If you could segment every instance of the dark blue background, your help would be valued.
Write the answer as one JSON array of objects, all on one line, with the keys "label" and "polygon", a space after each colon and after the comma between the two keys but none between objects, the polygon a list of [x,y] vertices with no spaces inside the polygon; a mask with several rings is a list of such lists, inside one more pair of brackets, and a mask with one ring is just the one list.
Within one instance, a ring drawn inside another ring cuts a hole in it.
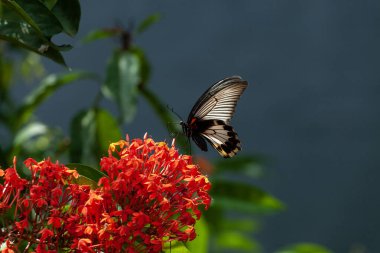
[{"label": "dark blue background", "polygon": [[[258,239],[264,244],[266,252],[270,252],[286,244],[304,241],[322,243],[336,252],[349,252],[354,248],[364,246],[367,252],[380,252],[379,186],[380,110],[380,1],[336,1],[326,0],[304,1],[257,1],[247,0],[235,1],[133,0],[103,1],[82,1],[82,19],[78,39],[93,29],[115,26],[118,22],[127,26],[129,21],[141,20],[154,12],[160,12],[163,16],[161,21],[134,41],[145,49],[153,67],[150,86],[165,101],[174,107],[176,111],[185,117],[200,94],[215,81],[234,74],[242,75],[250,84],[240,101],[233,122],[243,143],[243,154],[264,154],[273,159],[267,176],[256,183],[285,202],[288,208],[286,212],[267,218]],[[90,106],[97,89],[96,83],[81,83],[63,88],[39,109],[39,116],[43,120],[68,129],[69,120],[78,109]],[[117,43],[109,40],[83,46],[77,41],[62,36],[62,42],[75,43],[75,48],[65,54],[68,64],[74,69],[84,69],[94,71],[103,76],[107,60]],[[145,101],[140,99],[138,116],[132,124],[126,126],[125,131],[133,137],[141,137],[147,130],[156,140],[169,138],[167,133]],[[50,72],[64,71],[61,67],[47,61]],[[219,159],[214,152],[208,152],[208,156]]]}]

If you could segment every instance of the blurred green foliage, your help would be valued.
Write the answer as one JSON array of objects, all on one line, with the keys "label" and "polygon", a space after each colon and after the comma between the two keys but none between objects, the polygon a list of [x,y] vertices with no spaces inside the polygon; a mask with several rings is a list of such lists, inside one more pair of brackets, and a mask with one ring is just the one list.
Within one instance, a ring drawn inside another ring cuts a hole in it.
[{"label": "blurred green foliage", "polygon": [[[72,36],[76,35],[80,22],[80,5],[78,0],[30,0],[0,0],[0,165],[4,168],[9,167],[14,156],[21,161],[28,157],[39,159],[49,156],[55,159],[70,161],[69,167],[76,168],[81,175],[77,183],[96,186],[96,181],[104,174],[97,169],[100,156],[105,154],[110,142],[119,140],[123,135],[121,129],[124,124],[133,121],[138,109],[136,101],[139,96],[144,98],[169,132],[181,132],[180,126],[166,123],[174,121],[173,116],[164,103],[149,87],[150,65],[143,49],[132,43],[132,38],[149,29],[151,25],[159,21],[161,16],[157,14],[150,15],[140,22],[133,31],[127,31],[118,27],[94,30],[82,39],[82,43],[95,43],[100,39],[119,38],[121,42],[111,55],[103,77],[84,71],[69,71],[63,74],[51,74],[42,78],[37,86],[17,104],[11,95],[12,86],[22,80],[16,78],[21,71],[26,79],[35,78],[45,74],[39,55],[66,66],[62,51],[71,49],[71,45],[57,45],[52,42],[53,37],[62,33]],[[196,239],[185,244],[173,242],[165,247],[165,252],[263,252],[263,246],[253,238],[260,225],[260,217],[284,210],[284,204],[272,195],[252,184],[263,173],[263,161],[257,156],[239,156],[228,160],[220,159],[206,166],[212,183],[212,205],[197,224],[196,229],[198,235]],[[52,94],[65,85],[75,85],[77,81],[84,78],[98,84],[98,92],[89,108],[80,111],[72,118],[69,136],[62,132],[58,126],[51,126],[39,121],[35,114],[38,107],[48,99]],[[312,244],[300,244],[284,248],[276,253],[327,253],[332,252],[320,246]],[[99,105],[102,99],[108,99],[116,105],[119,113],[115,116]],[[179,147],[189,145],[184,135],[178,135],[177,142]]]}]

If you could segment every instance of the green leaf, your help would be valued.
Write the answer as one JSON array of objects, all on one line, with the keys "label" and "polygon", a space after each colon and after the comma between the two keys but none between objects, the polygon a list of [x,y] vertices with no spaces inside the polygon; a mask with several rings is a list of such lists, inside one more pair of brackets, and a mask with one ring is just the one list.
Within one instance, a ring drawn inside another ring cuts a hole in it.
[{"label": "green leaf", "polygon": [[107,111],[96,108],[87,111],[83,111],[77,114],[72,120],[70,132],[72,143],[70,150],[70,157],[72,161],[83,162],[94,164],[99,163],[101,156],[107,153],[108,147],[111,142],[118,141],[121,137],[121,132],[115,119]]},{"label": "green leaf", "polygon": [[47,57],[60,64],[65,65],[64,60],[57,47],[59,46],[53,47],[54,44],[49,41],[49,39],[43,36],[42,32],[36,32],[32,27],[17,16],[15,14],[8,6],[4,5],[3,6],[0,1],[0,7],[3,7],[3,17],[0,17],[0,39],[8,41],[16,45],[27,49],[44,56]]},{"label": "green leaf", "polygon": [[276,253],[331,253],[333,252],[323,246],[317,244],[311,243],[297,243],[299,244],[295,244],[288,246],[287,246],[280,250],[276,251]]},{"label": "green leaf", "polygon": [[91,189],[97,189],[98,187],[98,185],[96,181],[94,181],[87,177],[79,175],[79,177],[74,179],[73,180],[72,182],[79,185],[86,185],[90,186]]},{"label": "green leaf", "polygon": [[209,252],[208,251],[209,234],[209,230],[206,221],[204,217],[203,217],[195,223],[195,230],[197,235],[195,239],[192,241],[186,243],[186,247],[188,248],[190,252],[205,253]]},{"label": "green leaf", "polygon": [[44,77],[45,75],[45,69],[42,63],[41,62],[41,56],[33,52],[28,52],[25,56],[20,64],[21,73],[23,77],[25,80],[30,82],[35,79],[41,79],[43,75]]},{"label": "green leaf", "polygon": [[[3,55],[1,55],[0,58],[0,101],[5,101],[7,98],[8,94],[8,90],[11,84],[12,77],[13,73],[13,65],[12,60],[11,60],[7,58]],[[2,49],[0,49],[0,54],[2,54]]]},{"label": "green leaf", "polygon": [[98,148],[96,153],[99,155],[103,155],[107,154],[107,151],[110,143],[115,142],[121,139],[122,136],[121,131],[117,122],[113,116],[107,112],[108,111],[98,109],[96,112],[96,147]]},{"label": "green leaf", "polygon": [[58,20],[44,4],[39,1],[30,1],[20,0],[8,1],[2,0],[2,3],[12,8],[11,9],[15,12],[27,23],[42,37],[42,35],[48,37],[59,33],[62,31],[62,27]]},{"label": "green leaf", "polygon": [[[63,28],[59,21],[53,13],[43,4],[39,1],[31,1],[19,0],[15,0],[38,26],[38,27],[46,37],[49,37],[62,32]],[[29,24],[33,26],[32,23],[28,22],[29,18],[23,19],[29,23]]]},{"label": "green leaf", "polygon": [[80,174],[80,177],[75,181],[79,184],[84,185],[84,184],[89,185],[94,189],[98,187],[97,184],[98,180],[103,177],[107,177],[107,175],[95,168],[85,165],[77,163],[70,163],[65,165],[69,168],[74,169]]},{"label": "green leaf", "polygon": [[90,166],[78,163],[70,163],[65,165],[68,166],[66,167],[77,170],[78,173],[82,176],[84,176],[96,182],[98,182],[99,179],[103,177],[107,177],[107,175],[103,173],[103,172],[96,168],[94,168]]},{"label": "green leaf", "polygon": [[192,251],[189,251],[186,247],[183,242],[171,241],[173,242],[165,243],[164,245],[163,252],[166,253],[189,253]]},{"label": "green leaf", "polygon": [[38,122],[34,122],[27,125],[17,133],[14,139],[13,144],[14,146],[18,146],[28,141],[36,136],[40,135],[45,134],[48,132],[48,127],[44,124]]},{"label": "green leaf", "polygon": [[122,122],[130,122],[134,118],[136,111],[136,107],[138,91],[138,86],[141,81],[141,63],[137,55],[128,51],[116,50],[107,66],[106,81],[102,88],[104,95],[116,103],[121,115]]},{"label": "green leaf", "polygon": [[235,217],[230,217],[232,218],[225,219],[221,222],[221,229],[228,231],[251,232],[250,233],[257,231],[259,229],[259,225],[257,221],[253,220],[252,218],[248,219],[246,219]]},{"label": "green leaf", "polygon": [[[13,223],[16,219],[15,215],[16,211],[16,203],[14,202],[9,209],[3,208],[2,207],[2,212],[0,216],[0,227],[2,228],[6,228],[12,220]],[[5,245],[6,245],[6,242],[3,242],[3,240],[2,240],[2,244],[0,244],[1,250],[3,250]],[[0,182],[3,183],[1,180]],[[4,199],[3,197],[2,201]]]},{"label": "green leaf", "polygon": [[[34,155],[43,148],[46,148],[47,142],[43,141],[48,134],[49,130],[45,124],[37,122],[32,122],[32,123],[25,125],[21,130],[17,132],[14,138],[10,153],[15,156],[19,155],[21,151],[33,150],[33,154],[29,154],[29,156]],[[38,159],[37,156],[33,158]]]},{"label": "green leaf", "polygon": [[122,30],[120,29],[97,29],[99,30],[95,30],[89,33],[82,38],[82,43],[88,43],[92,42],[96,40],[109,38],[112,37],[119,36],[122,32]]},{"label": "green leaf", "polygon": [[43,80],[37,89],[33,90],[31,94],[27,96],[24,102],[20,107],[18,111],[17,116],[15,119],[17,127],[27,122],[33,114],[37,107],[44,101],[54,92],[59,88],[64,85],[69,84],[77,80],[88,78],[93,78],[95,75],[85,72],[69,72],[71,73],[60,75],[50,75]]},{"label": "green leaf", "polygon": [[224,160],[219,159],[214,163],[218,174],[221,173],[227,172],[231,172],[235,174],[236,175],[237,174],[252,178],[259,178],[263,173],[263,168],[261,164],[263,163],[262,159],[258,157],[254,156],[238,156],[233,159],[222,159]]},{"label": "green leaf", "polygon": [[70,160],[76,162],[84,162],[90,164],[97,164],[96,160],[94,157],[96,141],[95,142],[96,131],[95,118],[95,114],[94,110],[85,110],[81,111],[74,116],[71,122],[70,129],[70,133],[71,143],[69,152]]},{"label": "green leaf", "polygon": [[150,73],[151,69],[148,61],[143,50],[141,48],[134,46],[129,50],[138,57],[140,64],[140,74],[141,80],[140,84],[143,86],[147,85],[148,82],[150,77]]},{"label": "green leaf", "polygon": [[56,4],[54,6],[52,10],[53,13],[57,18],[60,22],[64,30],[68,35],[73,36],[78,32],[81,13],[80,4],[78,0],[58,0]]},{"label": "green leaf", "polygon": [[156,13],[149,16],[141,22],[137,28],[136,32],[139,34],[145,32],[149,27],[158,22],[161,18],[161,14],[157,13]]},{"label": "green leaf", "polygon": [[277,211],[283,210],[284,206],[279,200],[265,192],[257,187],[245,183],[239,182],[230,182],[217,180],[212,182],[211,196],[213,196],[213,204],[217,206],[221,206],[226,209],[235,210],[251,213],[271,213]]},{"label": "green leaf", "polygon": [[218,232],[216,244],[219,249],[217,252],[224,250],[237,250],[245,252],[256,253],[261,252],[261,249],[259,244],[248,236],[237,232],[227,231],[223,231],[219,233]]},{"label": "green leaf", "polygon": [[51,10],[54,6],[58,0],[44,0],[42,1],[49,10]]},{"label": "green leaf", "polygon": [[242,233],[252,233],[256,232],[260,229],[260,225],[259,221],[250,216],[247,218],[241,217],[241,215],[237,216],[231,216],[226,214],[226,209],[222,206],[213,204],[205,213],[210,230],[210,234],[213,236],[217,233],[221,231],[232,231]]},{"label": "green leaf", "polygon": [[41,55],[47,57],[60,64],[65,65],[65,62],[60,52],[61,51],[70,49],[71,45],[65,45],[59,46],[51,42],[51,36],[59,33],[62,31],[62,27],[57,19],[46,6],[39,1],[30,1],[20,0],[14,1],[0,0],[0,10],[2,11],[2,15],[0,18],[0,39],[8,41],[18,46],[25,48]]},{"label": "green leaf", "polygon": [[39,160],[43,159],[47,157],[52,157],[56,160],[60,154],[61,154],[67,150],[67,144],[68,142],[64,135],[59,128],[50,128],[46,125],[42,123],[38,122],[30,122],[22,126],[22,128],[15,132],[15,137],[14,137],[12,145],[10,145],[9,156],[17,156],[20,162],[21,161],[29,157],[33,157],[35,160]]}]

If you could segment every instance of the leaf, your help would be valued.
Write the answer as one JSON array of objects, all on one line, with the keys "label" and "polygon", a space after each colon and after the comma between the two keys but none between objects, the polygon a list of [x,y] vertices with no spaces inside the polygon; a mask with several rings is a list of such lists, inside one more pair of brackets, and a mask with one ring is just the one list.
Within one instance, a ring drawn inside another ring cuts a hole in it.
[{"label": "leaf", "polygon": [[[12,77],[13,73],[13,65],[11,60],[2,55],[0,58],[0,101],[5,101],[8,95],[8,90],[11,84]],[[1,54],[1,49],[0,52]]]},{"label": "leaf", "polygon": [[213,196],[213,204],[217,206],[221,206],[226,209],[235,210],[251,213],[271,213],[275,211],[279,211],[284,209],[284,205],[277,199],[260,189],[254,186],[245,183],[239,182],[230,182],[217,180],[212,182],[211,196]]},{"label": "leaf", "polygon": [[297,243],[299,244],[295,244],[288,246],[287,246],[280,250],[276,251],[276,253],[331,253],[333,252],[323,246],[317,244],[311,243]]},{"label": "leaf", "polygon": [[138,91],[138,86],[141,80],[141,63],[137,55],[128,51],[116,50],[107,66],[106,81],[102,88],[104,95],[116,103],[120,112],[122,122],[131,122],[136,112],[136,107]]},{"label": "leaf", "polygon": [[145,32],[149,27],[158,22],[161,18],[161,14],[157,13],[153,14],[144,19],[138,26],[136,32],[139,34]]},{"label": "leaf", "polygon": [[206,253],[208,252],[209,234],[209,230],[207,224],[207,223],[204,217],[203,217],[195,223],[195,230],[197,235],[195,239],[192,241],[190,241],[185,244],[187,248],[188,248],[190,252]]},{"label": "leaf", "polygon": [[107,151],[110,143],[115,142],[121,139],[121,132],[117,122],[113,116],[107,112],[108,111],[98,109],[96,112],[96,143],[97,151],[96,151],[98,155],[105,154],[107,154]]},{"label": "leaf", "polygon": [[82,111],[73,118],[71,125],[70,133],[72,141],[72,144],[70,148],[70,157],[72,161],[82,162],[91,163],[89,164],[99,163],[100,157],[107,152],[109,144],[112,142],[118,141],[121,137],[121,132],[115,119],[106,110],[95,108],[86,111]]},{"label": "leaf", "polygon": [[148,61],[143,50],[141,48],[134,46],[133,46],[130,51],[138,57],[140,64],[140,69],[141,85],[143,86],[147,85],[148,81],[149,81],[150,73],[151,69]]},{"label": "leaf", "polygon": [[[13,141],[13,145],[11,147],[10,153],[15,156],[20,155],[20,152],[23,151],[32,150],[32,153],[27,154],[30,156],[36,156],[41,149],[41,146],[46,149],[46,144],[50,144],[43,141],[49,134],[49,129],[45,124],[37,122],[33,122],[25,126],[19,131],[16,134]],[[33,158],[38,159],[37,156]]]},{"label": "leaf", "polygon": [[86,185],[90,186],[91,189],[97,189],[98,187],[98,185],[96,181],[94,181],[87,177],[80,175],[79,177],[72,180],[73,183],[80,185]]},{"label": "leaf", "polygon": [[38,122],[34,122],[27,125],[17,133],[14,139],[13,144],[14,146],[18,146],[27,141],[39,135],[46,134],[48,130],[48,127],[44,124]]},{"label": "leaf", "polygon": [[39,1],[14,0],[15,1],[1,1],[11,7],[14,11],[27,23],[38,33],[40,33],[47,37],[57,34],[61,32],[63,28],[58,20],[44,4]]},{"label": "leaf", "polygon": [[94,110],[83,110],[76,114],[73,118],[71,122],[70,129],[70,133],[71,143],[69,152],[70,160],[76,162],[84,162],[90,164],[96,164],[96,159],[94,159],[94,153],[96,143],[95,138],[96,134],[95,133],[96,129],[95,122],[95,114]]},{"label": "leaf", "polygon": [[43,80],[37,89],[33,90],[31,94],[27,96],[24,102],[18,110],[17,114],[17,118],[15,118],[16,126],[20,126],[28,121],[33,114],[37,107],[51,95],[55,91],[59,88],[64,85],[69,84],[77,80],[88,78],[93,78],[95,75],[85,72],[71,72],[71,73],[60,75],[50,75]]},{"label": "leaf", "polygon": [[261,249],[258,243],[252,239],[248,236],[237,232],[227,231],[223,231],[219,233],[218,232],[216,244],[219,249],[218,252],[222,250],[238,250],[252,253],[261,252]]},{"label": "leaf", "polygon": [[218,160],[214,163],[217,171],[218,173],[231,172],[235,174],[239,174],[239,176],[246,176],[250,178],[256,178],[260,177],[263,173],[262,160],[260,157],[252,156],[240,156],[233,159],[228,159]]},{"label": "leaf", "polygon": [[259,225],[257,221],[252,219],[253,218],[248,219],[244,219],[239,217],[230,217],[232,218],[225,219],[221,222],[221,229],[228,231],[251,232],[250,233],[257,231],[259,229]]},{"label": "leaf", "polygon": [[23,77],[25,80],[30,82],[35,79],[41,79],[43,75],[44,77],[45,75],[45,69],[42,63],[41,62],[41,56],[33,52],[28,52],[25,56],[20,64],[21,73]]},{"label": "leaf", "polygon": [[78,32],[79,25],[81,14],[80,4],[78,0],[57,0],[57,1],[52,10],[53,15],[54,14],[61,24],[64,30],[68,35],[73,36]]},{"label": "leaf", "polygon": [[192,251],[189,251],[186,247],[183,242],[171,241],[173,242],[165,243],[164,245],[163,252],[166,253],[189,253]]},{"label": "leaf", "polygon": [[90,185],[92,189],[98,188],[97,183],[101,177],[106,177],[108,176],[99,170],[83,164],[75,163],[70,163],[65,165],[69,168],[74,169],[80,174],[80,177],[75,181],[79,184],[84,185]]},{"label": "leaf", "polygon": [[[2,228],[6,228],[7,226],[12,220],[13,223],[16,219],[15,215],[16,211],[16,203],[13,203],[13,205],[11,205],[9,209],[3,208],[2,207],[2,212],[0,216],[0,227]],[[2,241],[0,245],[1,249],[3,250],[6,243]],[[3,182],[0,181],[2,184]]]},{"label": "leaf", "polygon": [[46,7],[50,10],[52,9],[58,0],[44,0],[42,1]]},{"label": "leaf", "polygon": [[11,10],[6,6],[2,6],[0,3],[0,7],[3,7],[4,17],[0,18],[0,39],[8,41],[16,45],[27,49],[44,56],[47,57],[60,64],[65,65],[65,62],[63,58],[58,49],[52,47],[50,41],[46,38],[41,38],[41,36],[32,29],[30,25],[26,23],[22,20],[17,17],[13,18],[8,17],[13,14]]},{"label": "leaf", "polygon": [[56,159],[63,153],[68,149],[68,141],[61,130],[58,128],[52,128],[42,123],[38,122],[29,122],[16,132],[15,130],[15,136],[12,145],[10,145],[8,153],[10,158],[16,155],[19,161],[21,161],[29,157],[33,157],[35,160],[39,160],[44,159],[47,157],[53,157]]},{"label": "leaf", "polygon": [[108,38],[118,36],[123,32],[121,31],[123,30],[115,28],[117,29],[101,29],[95,30],[89,33],[82,38],[82,43],[88,43],[92,42],[96,40]]},{"label": "leaf", "polygon": [[2,15],[0,18],[0,38],[32,51],[41,55],[47,57],[60,64],[65,65],[65,62],[60,52],[60,51],[69,49],[72,47],[68,45],[59,46],[50,41],[51,36],[61,32],[62,28],[59,22],[56,18],[45,5],[38,1],[23,1],[25,0],[12,1],[0,0],[0,9],[2,9]]},{"label": "leaf", "polygon": [[244,233],[251,234],[257,232],[260,228],[260,224],[258,220],[250,216],[246,218],[242,218],[241,215],[230,215],[226,214],[227,210],[219,205],[212,205],[205,213],[210,230],[210,235],[213,236],[222,231],[229,231],[244,234]]}]

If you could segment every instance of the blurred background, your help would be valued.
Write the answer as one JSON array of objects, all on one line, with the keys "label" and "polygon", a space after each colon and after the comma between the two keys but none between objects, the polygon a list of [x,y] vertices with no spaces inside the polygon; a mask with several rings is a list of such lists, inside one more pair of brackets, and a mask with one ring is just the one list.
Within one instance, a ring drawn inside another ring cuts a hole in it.
[{"label": "blurred background", "polygon": [[[196,100],[212,83],[232,75],[240,75],[250,83],[239,102],[232,124],[239,134],[243,147],[241,155],[263,155],[268,159],[264,175],[254,183],[285,202],[286,210],[278,214],[266,217],[256,238],[262,243],[265,252],[271,252],[287,244],[306,241],[322,244],[335,252],[364,253],[380,252],[379,186],[380,110],[380,1],[273,1],[185,1],[107,0],[81,1],[82,14],[79,34],[73,39],[62,35],[54,40],[58,43],[71,43],[75,48],[63,54],[67,64],[72,70],[83,69],[103,74],[113,47],[118,44],[117,40],[104,40],[84,46],[79,42],[80,38],[95,29],[120,25],[128,29],[143,18],[153,13],[161,13],[161,20],[140,36],[133,39],[144,50],[153,68],[149,87],[185,119]],[[74,85],[68,85],[59,90],[38,109],[37,115],[40,120],[68,131],[71,117],[78,109],[88,107],[97,91],[90,82],[82,81]],[[146,102],[140,99],[135,120],[122,129],[132,137],[142,137],[146,131],[157,140],[172,138]],[[49,60],[43,59],[48,72],[66,72],[65,68]],[[24,96],[32,86],[19,85],[14,91],[15,98]],[[213,150],[202,154],[211,159],[223,159]]]}]

